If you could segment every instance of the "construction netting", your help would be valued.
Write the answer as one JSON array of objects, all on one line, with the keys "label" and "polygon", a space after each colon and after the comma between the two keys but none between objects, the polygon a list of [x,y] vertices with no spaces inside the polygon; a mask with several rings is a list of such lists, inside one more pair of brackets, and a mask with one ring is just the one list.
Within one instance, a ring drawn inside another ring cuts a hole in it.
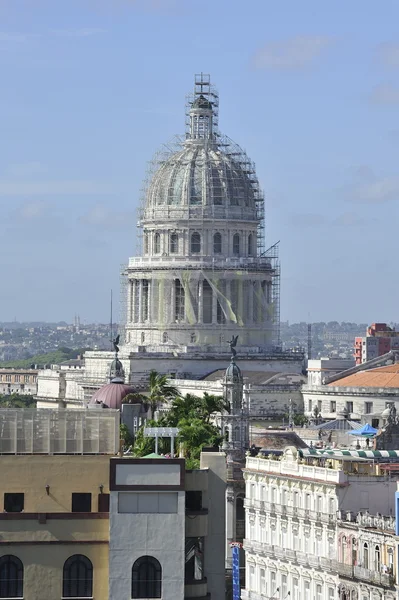
[{"label": "construction netting", "polygon": [[119,448],[119,411],[108,409],[67,409],[10,409],[0,410],[0,454],[108,454],[112,455],[116,454]]}]

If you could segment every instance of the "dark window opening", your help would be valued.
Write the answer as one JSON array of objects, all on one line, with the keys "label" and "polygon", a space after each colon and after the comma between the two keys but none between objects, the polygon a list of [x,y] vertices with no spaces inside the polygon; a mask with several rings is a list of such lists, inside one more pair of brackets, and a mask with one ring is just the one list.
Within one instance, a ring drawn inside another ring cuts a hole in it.
[{"label": "dark window opening", "polygon": [[238,497],[236,501],[236,519],[239,520],[243,520],[245,519],[244,500],[242,497]]},{"label": "dark window opening", "polygon": [[4,493],[4,512],[22,512],[24,509],[24,493]]},{"label": "dark window opening", "polygon": [[234,234],[233,239],[233,255],[238,256],[239,256],[240,252],[240,238],[239,234]]},{"label": "dark window opening", "polygon": [[84,513],[87,512],[91,512],[91,493],[72,493],[72,512],[80,512]]},{"label": "dark window opening", "polygon": [[191,253],[200,253],[201,251],[201,237],[199,233],[198,232],[194,232],[191,236]]},{"label": "dark window opening", "polygon": [[214,235],[213,242],[213,246],[214,254],[218,254],[222,253],[222,237],[220,233],[215,233]]},{"label": "dark window opening", "polygon": [[203,316],[202,314],[203,319],[203,323],[212,323],[212,313],[213,293],[212,289],[208,281],[204,281],[203,284]]},{"label": "dark window opening", "polygon": [[110,495],[105,493],[102,493],[98,495],[98,512],[109,512],[109,509]]},{"label": "dark window opening", "polygon": [[177,322],[184,321],[185,315],[185,293],[184,288],[181,282],[177,278],[175,281],[175,308],[174,306],[175,320]]},{"label": "dark window opening", "polygon": [[193,538],[186,538],[185,543],[185,582],[189,583],[192,581],[203,580],[203,538],[199,537],[195,537]]},{"label": "dark window opening", "polygon": [[0,598],[23,598],[23,565],[20,559],[12,555],[5,555],[0,558]]},{"label": "dark window opening", "polygon": [[249,234],[248,239],[248,256],[252,256],[253,254],[253,238],[252,234]]},{"label": "dark window opening", "polygon": [[155,254],[159,254],[161,250],[161,243],[160,234],[158,233],[156,233],[154,237],[154,252]]},{"label": "dark window opening", "polygon": [[197,511],[202,509],[202,491],[186,491],[186,497],[185,502],[186,510]]},{"label": "dark window opening", "polygon": [[172,233],[170,236],[170,253],[177,253],[178,251],[178,237],[176,233]]},{"label": "dark window opening", "polygon": [[137,599],[144,598],[148,599],[161,597],[162,583],[162,569],[158,560],[150,556],[143,556],[136,560],[132,569],[132,598]]},{"label": "dark window opening", "polygon": [[63,576],[63,598],[91,598],[93,593],[93,567],[91,562],[85,555],[73,555],[64,563]]}]

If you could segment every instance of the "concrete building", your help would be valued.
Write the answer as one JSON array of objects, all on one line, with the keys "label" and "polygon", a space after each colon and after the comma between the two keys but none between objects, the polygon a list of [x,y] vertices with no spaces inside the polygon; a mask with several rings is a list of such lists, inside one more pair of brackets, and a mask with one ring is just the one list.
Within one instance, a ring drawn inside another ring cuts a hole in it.
[{"label": "concrete building", "polygon": [[119,445],[119,416],[117,411],[94,410],[78,411],[37,411],[33,409],[0,409],[1,443],[0,466],[0,482],[2,509],[0,513],[0,597],[30,600],[78,597],[107,600],[109,524],[108,520],[109,480],[109,455],[114,455]]},{"label": "concrete building", "polygon": [[[184,460],[114,458],[119,448],[119,410],[91,408],[83,410],[0,409],[0,484],[3,506],[0,516],[0,597],[51,600],[55,598],[95,598],[99,600],[152,597],[173,598],[220,598],[224,597],[226,457],[223,453],[202,453],[199,470],[185,471]],[[151,595],[142,596],[149,589],[142,580],[144,571],[149,576],[160,572],[141,558],[149,556],[159,563],[163,575],[150,583]]]},{"label": "concrete building", "polygon": [[224,557],[225,531],[224,499],[226,484],[225,454],[220,453],[206,453],[201,454],[201,470],[185,472],[184,459],[139,459],[127,458],[111,460],[111,470],[109,584],[109,600],[118,600],[122,598],[162,598],[166,600],[201,598],[223,598],[225,586]]},{"label": "concrete building", "polygon": [[37,392],[37,387],[38,369],[26,369],[4,368],[0,368],[0,395],[9,395],[14,393],[24,395],[35,395]]},{"label": "concrete building", "polygon": [[[187,108],[187,128],[184,136],[177,138],[168,151],[157,154],[153,162],[139,213],[139,235],[140,247],[138,256],[131,257],[123,271],[123,312],[120,324],[121,347],[119,356],[126,376],[126,383],[134,385],[137,390],[145,387],[151,369],[161,371],[178,380],[199,380],[224,367],[229,357],[227,341],[239,334],[242,371],[254,372],[302,374],[304,353],[281,350],[279,330],[280,280],[278,245],[265,249],[264,228],[264,200],[253,164],[243,150],[218,131],[218,95],[206,74],[195,76],[194,92]],[[38,386],[38,406],[48,406],[61,400],[69,407],[89,401],[93,394],[107,379],[112,352],[91,351],[85,353],[83,370],[63,372],[61,368],[40,372]]]},{"label": "concrete building", "polygon": [[399,350],[399,333],[390,327],[385,323],[373,323],[367,330],[365,337],[355,337],[355,344],[354,353],[356,365],[358,365],[371,360],[388,353],[392,350]]},{"label": "concrete building", "polygon": [[381,416],[383,412],[392,402],[396,404],[396,408],[399,409],[399,364],[398,360],[399,354],[394,351],[387,354],[327,378],[321,385],[310,384],[302,386],[305,413],[308,417],[312,415],[316,406],[324,419],[336,419],[339,414],[344,412],[347,418],[369,423],[377,428],[383,424]]},{"label": "concrete building", "polygon": [[[244,474],[246,485],[246,537],[244,545],[246,556],[246,586],[242,593],[243,600],[257,600],[271,598],[315,599],[322,600],[362,598],[373,599],[375,588],[379,598],[395,598],[396,551],[391,533],[392,519],[381,519],[377,514],[392,515],[398,476],[396,471],[392,471],[390,460],[398,461],[398,452],[393,460],[387,454],[369,451],[373,461],[363,459],[360,452],[341,453],[330,451],[326,454],[310,449],[297,450],[289,446],[281,460],[248,457]],[[363,543],[370,543],[370,556],[380,550],[380,570],[366,567]],[[359,541],[348,550],[342,551],[343,531],[352,526],[352,536]],[[378,523],[384,532],[365,530],[364,512],[372,525]],[[386,573],[384,559],[392,570],[390,574]],[[389,559],[392,550],[394,559]],[[352,589],[356,593],[348,595]]]},{"label": "concrete building", "polygon": [[323,358],[319,359],[314,359],[308,360],[307,373],[308,377],[307,384],[309,387],[314,386],[319,386],[325,383],[326,379],[353,367],[355,365],[355,361],[351,359],[333,358]]}]

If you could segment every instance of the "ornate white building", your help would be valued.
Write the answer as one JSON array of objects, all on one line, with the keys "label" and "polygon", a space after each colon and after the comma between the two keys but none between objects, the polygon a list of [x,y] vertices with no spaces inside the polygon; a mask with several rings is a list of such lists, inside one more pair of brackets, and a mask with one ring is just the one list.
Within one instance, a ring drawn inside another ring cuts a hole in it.
[{"label": "ornate white building", "polygon": [[[280,276],[277,244],[264,251],[264,200],[253,165],[242,149],[218,131],[218,96],[207,74],[195,77],[194,92],[188,105],[186,135],[176,139],[166,152],[157,155],[139,214],[140,249],[138,255],[130,259],[123,271],[121,342],[120,358],[128,384],[145,385],[151,368],[169,374],[176,379],[197,380],[220,368],[224,368],[229,356],[228,341],[233,335],[239,335],[240,364],[244,372],[301,373],[303,353],[281,351],[279,340],[279,298]],[[78,373],[45,372],[38,375],[38,406],[54,405],[54,399],[67,406],[90,399],[96,389],[106,382],[112,357],[112,352],[86,351],[84,369]]]},{"label": "ornate white building", "polygon": [[383,519],[380,514],[389,515],[393,513],[398,475],[390,460],[397,461],[397,454],[391,458],[388,452],[369,452],[373,461],[362,458],[361,453],[332,451],[324,455],[319,451],[310,449],[298,450],[289,446],[281,460],[248,457],[244,474],[246,485],[245,501],[246,529],[244,548],[246,557],[246,585],[241,596],[243,600],[266,600],[272,598],[299,600],[375,600],[383,598],[393,600],[395,596],[396,550],[392,528],[393,518]]}]

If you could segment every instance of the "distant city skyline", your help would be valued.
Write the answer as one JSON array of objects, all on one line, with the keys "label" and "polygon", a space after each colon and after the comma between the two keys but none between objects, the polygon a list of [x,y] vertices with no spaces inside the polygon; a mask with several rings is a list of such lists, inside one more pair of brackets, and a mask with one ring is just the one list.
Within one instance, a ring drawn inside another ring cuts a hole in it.
[{"label": "distant city skyline", "polygon": [[136,252],[136,212],[148,159],[176,133],[183,133],[182,110],[186,94],[191,90],[194,72],[208,72],[220,93],[220,129],[243,146],[254,161],[266,198],[266,247],[281,239],[281,320],[308,321],[394,322],[399,320],[396,302],[399,284],[390,263],[397,252],[394,225],[399,218],[398,127],[399,95],[399,5],[392,0],[379,5],[371,0],[322,4],[315,0],[300,3],[254,0],[245,7],[239,0],[202,1],[201,8],[181,0],[58,0],[1,0],[0,5],[0,63],[3,81],[0,111],[3,144],[0,148],[1,267],[0,321],[70,321],[77,312],[83,321],[108,322],[110,288],[118,298],[119,266]]}]

